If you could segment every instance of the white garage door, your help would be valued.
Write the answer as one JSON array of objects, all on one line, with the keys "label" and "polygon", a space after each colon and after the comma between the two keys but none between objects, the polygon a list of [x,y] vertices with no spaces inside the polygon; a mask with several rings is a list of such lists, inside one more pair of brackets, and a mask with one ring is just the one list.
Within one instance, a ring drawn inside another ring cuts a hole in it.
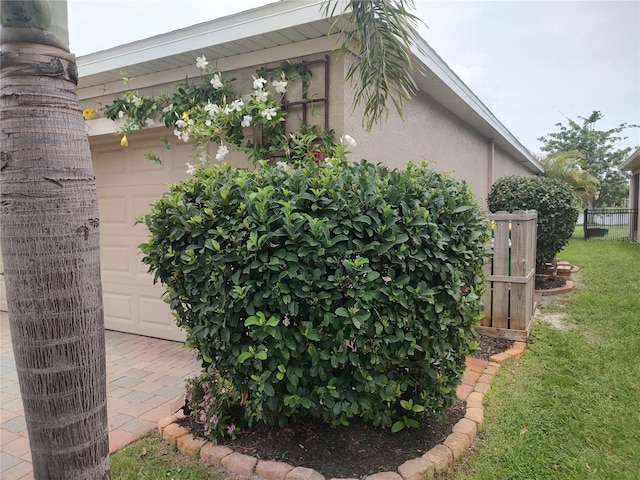
[{"label": "white garage door", "polygon": [[[161,196],[167,189],[167,184],[176,182],[187,177],[185,162],[191,161],[192,149],[186,144],[174,145],[171,150],[166,150],[158,140],[160,133],[130,140],[129,147],[121,147],[117,138],[112,136],[98,143],[92,138],[92,154],[96,179],[101,225],[101,264],[106,328],[114,330],[172,340],[184,341],[185,335],[176,325],[169,308],[164,302],[162,296],[164,289],[160,284],[154,286],[152,275],[147,272],[147,266],[142,263],[138,245],[147,239],[148,231],[144,225],[134,225],[137,216],[148,213],[150,204]],[[144,157],[146,152],[152,152],[163,158],[163,163],[158,165]]]}]

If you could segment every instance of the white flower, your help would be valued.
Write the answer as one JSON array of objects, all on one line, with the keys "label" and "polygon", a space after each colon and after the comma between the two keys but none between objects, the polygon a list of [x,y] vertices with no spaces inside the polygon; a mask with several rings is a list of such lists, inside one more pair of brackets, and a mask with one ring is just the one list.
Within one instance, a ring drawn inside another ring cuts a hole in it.
[{"label": "white flower", "polygon": [[287,162],[283,161],[278,161],[277,163],[276,161],[276,166],[285,170],[290,170],[290,166]]},{"label": "white flower", "polygon": [[224,108],[223,112],[226,114],[228,114],[234,111],[233,107],[228,105]]},{"label": "white flower", "polygon": [[147,118],[145,121],[145,125],[149,127],[154,125],[155,123],[155,121],[151,118]]},{"label": "white flower", "polygon": [[208,119],[205,121],[205,125],[208,127],[210,127],[212,125],[212,121]]},{"label": "white flower", "polygon": [[257,77],[253,76],[254,81],[253,82],[253,89],[256,90],[262,89],[267,82],[263,77],[255,78]]},{"label": "white flower", "polygon": [[173,132],[176,137],[181,138],[182,134],[182,132],[176,128],[175,130],[174,128],[174,132]]},{"label": "white flower", "polygon": [[126,113],[122,110],[118,112],[118,118],[122,119],[123,117],[124,119],[125,114]]},{"label": "white flower", "polygon": [[142,98],[139,97],[135,95],[134,94],[131,101],[136,107],[140,107],[142,104],[143,103]]},{"label": "white flower", "polygon": [[258,90],[254,92],[254,97],[257,101],[266,102],[268,99],[268,92],[267,92],[263,90]]},{"label": "white flower", "polygon": [[208,103],[204,108],[204,109],[209,115],[213,117],[213,116],[221,111],[221,107],[216,104]]},{"label": "white flower", "polygon": [[197,57],[196,60],[196,65],[198,69],[205,70],[208,64],[208,62],[206,59],[205,55],[200,56],[202,57]]},{"label": "white flower", "polygon": [[188,132],[182,132],[181,138],[185,143],[189,141],[190,138]]},{"label": "white flower", "polygon": [[188,123],[185,121],[181,119],[178,119],[176,122],[176,126],[179,128],[183,128],[188,126]]},{"label": "white flower", "polygon": [[283,94],[286,93],[286,88],[288,84],[288,82],[283,80],[277,81],[279,80],[275,80],[271,83],[275,88],[276,92]]},{"label": "white flower", "polygon": [[220,161],[224,159],[229,152],[229,148],[225,145],[221,145],[218,149],[215,159]]},{"label": "white flower", "polygon": [[[286,313],[283,321],[284,322],[282,322],[285,327],[288,327],[290,324],[290,319],[288,315]],[[279,161],[278,163],[280,163]]]},{"label": "white flower", "polygon": [[270,107],[272,108],[267,108],[261,112],[261,116],[265,117],[267,120],[271,120],[277,113],[276,108]]},{"label": "white flower", "polygon": [[213,78],[210,80],[210,84],[215,88],[213,89],[219,89],[223,87],[223,84],[219,75],[218,74],[214,74]]},{"label": "white flower", "polygon": [[174,107],[173,104],[171,104],[163,108],[162,112],[165,113],[167,113],[173,110]]},{"label": "white flower", "polygon": [[190,175],[194,175],[192,174],[194,173],[196,168],[195,165],[189,164],[191,163],[186,163],[187,168],[186,173]]},{"label": "white flower", "polygon": [[352,147],[353,148],[357,147],[357,142],[350,135],[346,134],[341,138],[341,141],[343,144],[346,143]]},{"label": "white flower", "polygon": [[382,278],[385,283],[385,284],[390,282],[391,280],[392,279],[388,276],[384,276],[386,277],[382,277]]},{"label": "white flower", "polygon": [[251,126],[252,116],[250,115],[245,115],[244,114],[243,119],[241,122],[241,126],[244,127],[249,127]]},{"label": "white flower", "polygon": [[243,106],[244,106],[244,103],[242,99],[237,99],[233,101],[231,107],[232,111],[235,110],[239,112],[241,111]]}]

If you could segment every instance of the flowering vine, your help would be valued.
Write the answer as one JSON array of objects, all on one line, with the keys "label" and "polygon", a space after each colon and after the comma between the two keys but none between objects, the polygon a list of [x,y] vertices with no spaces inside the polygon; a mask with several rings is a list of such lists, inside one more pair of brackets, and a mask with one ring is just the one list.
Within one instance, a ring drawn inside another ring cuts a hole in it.
[{"label": "flowering vine", "polygon": [[[173,95],[145,96],[136,91],[128,91],[104,110],[105,116],[113,120],[124,119],[124,123],[116,130],[121,136],[121,145],[128,146],[128,136],[141,128],[154,125],[157,119],[170,129],[178,140],[193,143],[196,163],[187,163],[187,172],[191,174],[200,166],[207,164],[211,159],[208,153],[208,147],[211,142],[218,143],[214,159],[222,162],[232,149],[245,152],[253,163],[285,163],[294,165],[303,161],[313,161],[317,163],[346,155],[347,148],[355,146],[355,142],[348,134],[336,143],[333,130],[326,132],[316,126],[302,125],[297,131],[286,133],[284,126],[285,111],[281,106],[291,80],[285,68],[274,70],[275,78],[267,80],[265,69],[253,76],[252,91],[249,95],[238,95],[231,89],[231,83],[220,70],[210,68],[208,59],[203,55],[196,58],[196,66],[200,71],[199,82],[178,85]],[[303,71],[299,65],[289,70],[302,78],[310,78],[310,72]],[[160,162],[156,155],[147,154],[147,158]],[[162,138],[166,147],[170,149],[170,140]],[[125,84],[131,80],[124,76]]]}]

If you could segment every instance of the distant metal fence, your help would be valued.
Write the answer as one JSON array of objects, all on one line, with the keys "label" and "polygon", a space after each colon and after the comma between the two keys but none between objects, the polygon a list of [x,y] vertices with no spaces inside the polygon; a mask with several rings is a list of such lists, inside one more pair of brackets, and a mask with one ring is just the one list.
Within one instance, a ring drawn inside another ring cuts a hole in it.
[{"label": "distant metal fence", "polygon": [[583,222],[584,236],[585,240],[599,237],[609,241],[637,241],[638,227],[638,209],[608,208],[602,209],[585,209],[583,215]]}]

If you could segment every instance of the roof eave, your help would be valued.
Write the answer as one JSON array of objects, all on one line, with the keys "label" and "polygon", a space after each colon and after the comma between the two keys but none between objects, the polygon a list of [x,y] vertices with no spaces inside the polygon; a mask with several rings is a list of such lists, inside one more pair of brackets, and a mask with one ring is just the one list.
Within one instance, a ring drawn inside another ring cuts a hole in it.
[{"label": "roof eave", "polygon": [[640,169],[640,148],[637,148],[630,156],[620,167],[621,170],[632,171]]},{"label": "roof eave", "polygon": [[132,65],[155,60],[189,51],[205,48],[225,42],[232,42],[246,38],[249,31],[253,35],[258,35],[324,19],[319,1],[305,2],[285,2],[280,1],[199,24],[133,42],[83,56],[78,58],[78,69],[80,78],[109,71],[120,70]]}]

